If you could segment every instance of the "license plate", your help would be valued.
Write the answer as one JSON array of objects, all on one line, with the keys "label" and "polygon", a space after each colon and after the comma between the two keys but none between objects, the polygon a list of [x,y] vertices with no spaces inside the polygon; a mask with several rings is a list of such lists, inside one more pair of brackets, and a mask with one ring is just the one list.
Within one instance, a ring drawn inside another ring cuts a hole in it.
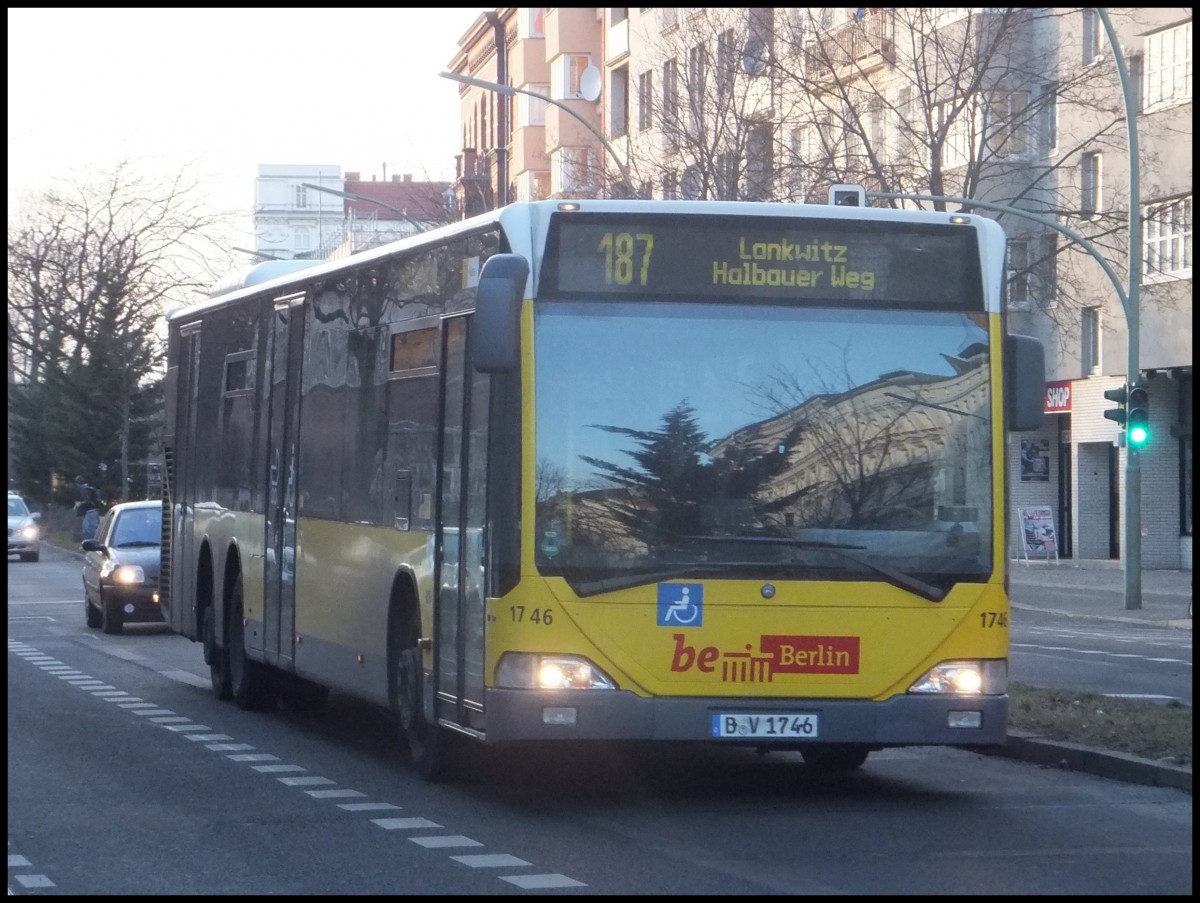
[{"label": "license plate", "polygon": [[712,715],[711,733],[714,738],[731,738],[778,739],[790,740],[813,739],[818,736],[818,716],[814,714],[781,714],[759,713],[749,714],[727,713]]}]

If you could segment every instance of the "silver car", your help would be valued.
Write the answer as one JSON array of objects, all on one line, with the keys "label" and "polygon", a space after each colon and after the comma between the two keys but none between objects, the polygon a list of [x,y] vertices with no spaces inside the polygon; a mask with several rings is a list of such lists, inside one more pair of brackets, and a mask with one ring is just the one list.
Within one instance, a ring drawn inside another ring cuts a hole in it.
[{"label": "silver car", "polygon": [[22,561],[37,562],[40,556],[40,530],[37,522],[41,517],[40,512],[31,512],[22,497],[16,493],[8,492],[8,556],[19,555]]}]

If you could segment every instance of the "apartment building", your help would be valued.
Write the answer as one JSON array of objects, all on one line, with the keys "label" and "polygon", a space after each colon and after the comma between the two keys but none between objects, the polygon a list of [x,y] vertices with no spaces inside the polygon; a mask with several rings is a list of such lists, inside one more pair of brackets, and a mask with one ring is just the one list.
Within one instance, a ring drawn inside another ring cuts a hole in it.
[{"label": "apartment building", "polygon": [[414,181],[410,173],[366,178],[354,170],[343,174],[339,165],[263,164],[258,167],[253,214],[256,253],[260,259],[328,259],[342,257],[420,232],[453,218],[451,183],[438,181]]},{"label": "apartment building", "polygon": [[[460,90],[463,146],[454,187],[461,215],[517,199],[595,195],[823,202],[830,183],[859,183],[875,194],[870,203],[933,207],[932,196],[986,201],[1009,234],[1009,328],[1041,338],[1047,349],[1046,423],[1038,433],[1012,435],[1008,455],[1016,507],[1050,507],[1064,558],[1121,561],[1129,451],[1103,392],[1133,381],[1149,389],[1152,437],[1140,454],[1142,563],[1147,568],[1192,567],[1191,8],[1107,9],[1124,60],[1139,149],[1136,182],[1142,235],[1130,255],[1130,147],[1121,74],[1102,16],[1092,8],[585,8],[504,8],[484,13],[462,37],[450,71],[516,89],[510,94],[475,85]],[[1137,349],[1129,353],[1130,322],[1136,323]]]}]

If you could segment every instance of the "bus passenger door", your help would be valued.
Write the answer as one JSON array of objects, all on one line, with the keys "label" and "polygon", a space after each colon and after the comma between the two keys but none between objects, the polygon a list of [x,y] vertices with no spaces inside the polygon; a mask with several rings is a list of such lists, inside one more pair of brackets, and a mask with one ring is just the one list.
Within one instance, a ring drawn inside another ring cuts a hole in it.
[{"label": "bus passenger door", "polygon": [[274,308],[268,358],[269,411],[267,445],[267,481],[264,548],[265,558],[262,622],[261,631],[248,624],[248,640],[251,650],[264,652],[267,663],[287,668],[292,660],[294,631],[297,471],[297,450],[296,437],[298,425],[303,322],[302,293],[277,299]]},{"label": "bus passenger door", "polygon": [[436,539],[433,660],[436,716],[460,725],[482,729],[484,628],[484,562],[488,378],[469,364],[470,317],[459,317],[443,320],[441,411],[439,437],[439,476]]}]

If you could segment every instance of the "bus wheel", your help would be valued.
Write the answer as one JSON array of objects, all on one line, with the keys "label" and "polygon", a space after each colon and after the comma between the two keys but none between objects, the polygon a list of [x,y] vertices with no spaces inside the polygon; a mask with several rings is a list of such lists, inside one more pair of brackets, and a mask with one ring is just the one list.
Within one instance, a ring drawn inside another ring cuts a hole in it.
[{"label": "bus wheel", "polygon": [[279,686],[274,676],[267,667],[248,658],[245,652],[245,636],[242,588],[242,579],[240,572],[234,584],[230,602],[230,621],[228,633],[228,657],[231,694],[238,707],[245,710],[268,711],[274,708],[279,696]]},{"label": "bus wheel", "polygon": [[395,697],[398,718],[403,731],[410,761],[420,777],[435,783],[450,776],[446,733],[436,725],[428,723],[422,709],[423,667],[415,630],[410,628],[402,641],[396,643],[394,674],[396,682]]},{"label": "bus wheel", "polygon": [[215,615],[213,605],[208,605],[203,616],[202,631],[204,660],[209,665],[211,685],[216,696],[221,700],[228,700],[232,698],[232,691],[229,673],[229,651],[217,645],[215,633]]},{"label": "bus wheel", "polygon": [[801,751],[806,766],[814,771],[823,772],[849,772],[857,769],[864,764],[870,751],[867,747],[848,744],[831,744],[826,746],[814,746],[806,748]]}]

